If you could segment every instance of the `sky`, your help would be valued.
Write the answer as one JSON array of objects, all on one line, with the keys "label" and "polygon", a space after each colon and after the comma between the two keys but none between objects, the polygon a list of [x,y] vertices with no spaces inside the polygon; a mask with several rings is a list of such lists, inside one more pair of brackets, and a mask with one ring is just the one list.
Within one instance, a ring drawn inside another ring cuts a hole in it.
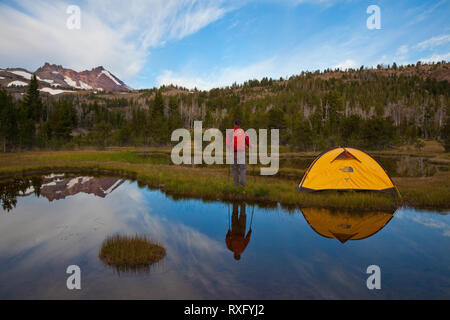
[{"label": "sky", "polygon": [[[347,0],[101,0],[64,1],[45,0],[0,0],[0,68],[22,67],[32,72],[47,62],[80,71],[91,69],[101,65],[135,89],[149,88],[172,84],[205,90],[265,77],[283,78],[309,71],[339,68],[343,69],[396,63],[401,64],[450,60],[450,0],[421,1],[417,0],[373,0],[369,1]],[[380,8],[380,29],[369,29],[366,22],[374,14],[366,12],[371,4]],[[67,9],[74,4],[80,8],[79,20]],[[67,28],[68,21],[80,21],[79,28]]]}]

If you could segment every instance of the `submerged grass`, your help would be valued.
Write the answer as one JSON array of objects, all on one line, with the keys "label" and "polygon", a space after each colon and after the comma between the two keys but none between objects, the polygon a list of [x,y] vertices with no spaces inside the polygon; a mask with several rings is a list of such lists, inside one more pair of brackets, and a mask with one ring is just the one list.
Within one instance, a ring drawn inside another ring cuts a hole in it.
[{"label": "submerged grass", "polygon": [[167,251],[161,246],[151,241],[145,236],[136,235],[132,236],[122,235],[116,234],[105,239],[99,253],[99,258],[106,264],[115,268],[120,272],[145,270],[149,270],[150,266],[165,257]]},{"label": "submerged grass", "polygon": [[[241,200],[271,203],[280,203],[288,206],[337,208],[355,210],[392,209],[404,204],[418,208],[431,208],[440,209],[450,208],[450,172],[444,172],[436,176],[423,178],[393,178],[394,182],[398,187],[402,195],[401,199],[380,193],[342,193],[330,192],[310,194],[298,193],[296,188],[297,180],[287,179],[281,176],[275,177],[247,176],[247,187],[235,187],[232,183],[228,167],[200,167],[176,166],[154,163],[146,157],[141,157],[137,151],[127,150],[125,151],[90,151],[32,152],[0,155],[0,175],[20,175],[24,172],[67,170],[84,170],[96,172],[106,170],[119,175],[125,175],[135,177],[141,185],[146,185],[151,188],[158,188],[168,194],[177,196],[201,198],[207,200]],[[298,181],[302,177],[299,172]]]}]

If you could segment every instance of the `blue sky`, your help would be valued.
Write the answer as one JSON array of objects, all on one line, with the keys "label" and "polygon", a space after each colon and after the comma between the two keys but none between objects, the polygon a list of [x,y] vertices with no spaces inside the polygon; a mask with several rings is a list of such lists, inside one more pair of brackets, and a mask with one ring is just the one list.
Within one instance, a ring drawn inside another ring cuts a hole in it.
[{"label": "blue sky", "polygon": [[[0,50],[0,67],[22,66],[32,71],[47,61],[80,71],[102,65],[134,88],[149,88],[171,83],[204,89],[229,85],[266,76],[276,78],[298,74],[302,71],[341,67],[375,66],[380,63],[391,64],[395,61],[399,64],[450,60],[450,0],[422,1],[293,0],[228,0],[139,0],[129,1],[109,0],[60,2],[51,1],[10,0],[0,2],[0,43],[4,44]],[[65,27],[68,16],[66,9],[69,4],[77,4],[81,10],[81,30],[69,30]],[[381,30],[369,30],[365,24],[370,15],[366,11],[370,5],[378,5],[381,11]]]}]

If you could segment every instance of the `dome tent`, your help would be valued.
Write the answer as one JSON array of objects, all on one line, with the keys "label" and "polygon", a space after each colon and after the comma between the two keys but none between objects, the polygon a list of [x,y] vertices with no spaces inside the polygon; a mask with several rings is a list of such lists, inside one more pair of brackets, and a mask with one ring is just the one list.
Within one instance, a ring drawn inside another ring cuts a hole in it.
[{"label": "dome tent", "polygon": [[340,147],[323,153],[316,158],[306,172],[298,186],[299,192],[310,192],[330,190],[341,191],[379,191],[394,194],[399,194],[398,191],[387,173],[377,161],[364,152],[353,148],[344,148]]}]

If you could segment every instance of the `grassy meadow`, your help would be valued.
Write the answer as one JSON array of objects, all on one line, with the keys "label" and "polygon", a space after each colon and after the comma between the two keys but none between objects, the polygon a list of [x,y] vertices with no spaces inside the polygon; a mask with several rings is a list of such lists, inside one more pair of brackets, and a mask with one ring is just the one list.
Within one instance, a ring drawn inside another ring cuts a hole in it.
[{"label": "grassy meadow", "polygon": [[[347,193],[325,192],[310,194],[299,193],[296,188],[305,170],[281,167],[279,175],[272,177],[260,177],[258,167],[249,166],[246,188],[234,187],[229,166],[180,166],[170,165],[167,160],[170,154],[170,148],[112,148],[101,151],[92,149],[72,151],[46,151],[0,154],[0,177],[20,176],[24,174],[61,171],[69,170],[73,171],[125,175],[138,181],[140,186],[147,186],[153,189],[160,189],[167,194],[177,197],[199,198],[205,200],[220,200],[229,201],[242,200],[265,203],[269,206],[279,203],[287,207],[322,207],[355,210],[387,210],[404,205],[417,208],[446,209],[450,208],[450,171],[444,171],[429,177],[392,177],[402,196],[401,198],[379,193]],[[401,153],[416,156],[424,156],[436,162],[450,166],[450,155],[446,153],[428,148],[421,151],[411,150],[384,151],[393,155]],[[280,160],[284,157],[312,157],[315,153],[280,153]]]}]

